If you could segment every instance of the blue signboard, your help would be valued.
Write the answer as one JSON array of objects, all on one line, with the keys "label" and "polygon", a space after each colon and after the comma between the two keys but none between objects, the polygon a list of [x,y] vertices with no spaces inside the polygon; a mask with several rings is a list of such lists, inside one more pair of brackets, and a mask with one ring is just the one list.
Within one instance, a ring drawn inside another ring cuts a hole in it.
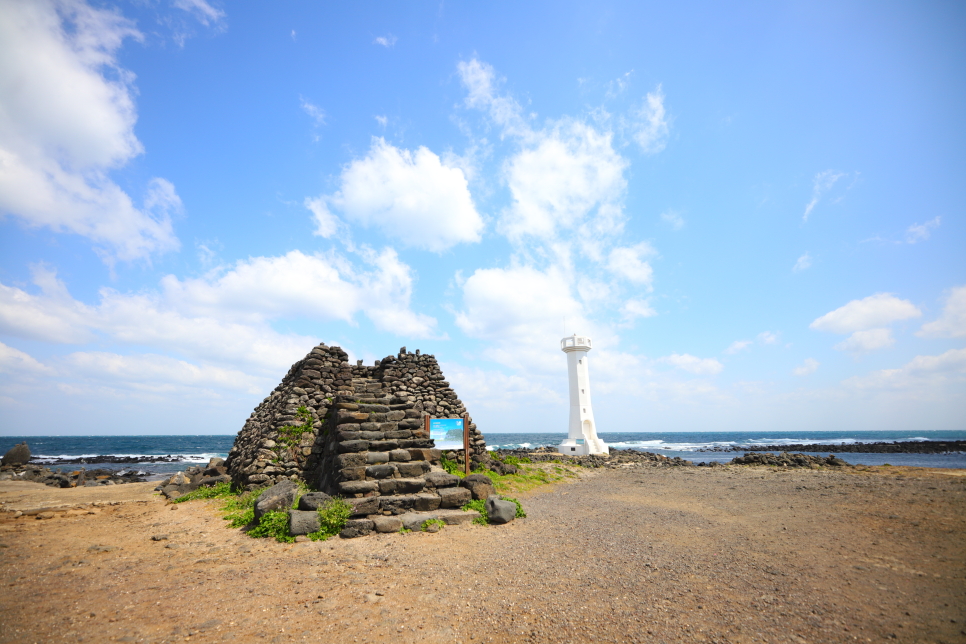
[{"label": "blue signboard", "polygon": [[458,441],[462,442],[463,438],[463,418],[445,418],[435,419],[431,418],[429,422],[430,424],[430,438],[436,441],[448,441],[446,442]]}]

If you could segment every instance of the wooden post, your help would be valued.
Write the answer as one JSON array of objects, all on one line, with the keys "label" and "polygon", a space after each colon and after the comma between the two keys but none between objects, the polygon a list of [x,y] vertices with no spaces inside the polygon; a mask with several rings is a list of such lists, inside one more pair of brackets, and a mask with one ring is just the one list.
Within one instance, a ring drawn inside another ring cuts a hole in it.
[{"label": "wooden post", "polygon": [[463,434],[464,456],[464,461],[465,475],[469,476],[470,470],[469,441],[468,414],[463,414]]},{"label": "wooden post", "polygon": [[430,438],[430,417],[428,413],[424,417],[424,426],[425,438]]}]

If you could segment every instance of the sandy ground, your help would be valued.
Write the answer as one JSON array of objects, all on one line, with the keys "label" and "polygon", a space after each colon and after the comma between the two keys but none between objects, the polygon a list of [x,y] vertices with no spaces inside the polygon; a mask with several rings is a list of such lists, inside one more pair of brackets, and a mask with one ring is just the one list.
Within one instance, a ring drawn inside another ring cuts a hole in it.
[{"label": "sandy ground", "polygon": [[0,482],[0,500],[9,511],[79,505],[50,519],[0,514],[0,642],[438,642],[442,643],[517,642],[966,642],[966,479],[958,472],[880,468],[876,472],[794,470],[728,467],[591,471],[578,482],[543,487],[521,498],[530,516],[502,527],[450,526],[436,534],[397,534],[315,543],[282,544],[252,539],[223,525],[210,501],[167,506],[146,484],[62,491],[23,483]]}]

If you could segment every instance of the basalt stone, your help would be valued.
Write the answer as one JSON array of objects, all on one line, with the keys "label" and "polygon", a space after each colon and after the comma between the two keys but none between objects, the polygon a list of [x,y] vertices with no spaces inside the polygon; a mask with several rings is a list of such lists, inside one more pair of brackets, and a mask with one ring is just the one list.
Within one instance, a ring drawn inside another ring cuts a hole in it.
[{"label": "basalt stone", "polygon": [[396,411],[389,411],[386,415],[386,421],[399,421],[407,417],[405,411],[398,410]]},{"label": "basalt stone", "polygon": [[436,510],[439,508],[441,500],[439,496],[435,494],[424,493],[416,495],[414,503],[414,509],[417,511],[431,511]]},{"label": "basalt stone", "polygon": [[513,502],[501,500],[497,495],[492,495],[486,499],[485,506],[489,522],[497,524],[503,524],[508,523],[514,519],[516,515],[517,507]]},{"label": "basalt stone", "polygon": [[432,462],[436,462],[440,461],[442,451],[434,448],[410,448],[409,450],[413,459],[417,459]]},{"label": "basalt stone", "polygon": [[323,505],[331,499],[329,495],[322,492],[309,492],[300,497],[298,504],[298,510],[303,511],[317,511],[319,507]]},{"label": "basalt stone", "polygon": [[[337,434],[337,439],[340,441],[356,441],[361,439],[361,432],[357,431],[339,431]],[[351,426],[354,427],[360,427],[358,426]]]},{"label": "basalt stone", "polygon": [[354,412],[359,410],[359,405],[355,403],[348,403],[340,402],[335,404],[335,408],[338,410],[350,411]]},{"label": "basalt stone", "polygon": [[360,412],[366,412],[385,413],[390,411],[389,407],[385,405],[379,404],[364,404],[360,405]]},{"label": "basalt stone", "polygon": [[415,502],[415,497],[411,496],[384,496],[379,498],[379,509],[384,512],[388,511],[395,515],[404,514],[412,509]]},{"label": "basalt stone", "polygon": [[21,442],[6,452],[0,461],[4,466],[11,465],[21,465],[27,463],[31,457],[31,453],[26,442]]},{"label": "basalt stone", "polygon": [[376,516],[371,519],[373,522],[375,531],[381,533],[388,533],[397,532],[401,529],[403,524],[401,519],[395,516]]},{"label": "basalt stone", "polygon": [[336,425],[335,430],[337,433],[348,432],[356,432],[361,431],[362,426],[361,424],[345,423]]},{"label": "basalt stone", "polygon": [[364,422],[357,427],[358,430],[366,432],[380,431],[380,423],[370,422]]},{"label": "basalt stone", "polygon": [[298,489],[296,484],[290,480],[286,479],[269,488],[262,493],[254,507],[254,519],[257,523],[263,515],[268,512],[278,510],[282,510],[291,507]]},{"label": "basalt stone", "polygon": [[398,441],[393,441],[385,440],[383,441],[379,441],[371,442],[369,447],[370,451],[390,452],[391,451],[399,448],[399,444]]},{"label": "basalt stone", "polygon": [[396,430],[392,431],[387,431],[384,436],[388,439],[407,439],[412,437],[412,432],[408,430]]},{"label": "basalt stone", "polygon": [[380,508],[380,497],[372,496],[371,497],[355,498],[348,498],[344,501],[351,506],[350,516],[370,515],[379,512]]},{"label": "basalt stone", "polygon": [[369,451],[365,456],[365,462],[370,464],[385,463],[389,462],[389,453],[387,452]]},{"label": "basalt stone", "polygon": [[487,499],[496,494],[492,481],[489,477],[481,474],[473,474],[466,477],[460,482],[460,486],[469,490],[472,494],[473,499]]},{"label": "basalt stone", "polygon": [[424,476],[424,480],[430,485],[437,488],[445,488],[459,485],[460,479],[458,476],[442,472],[430,472]]},{"label": "basalt stone", "polygon": [[468,489],[460,487],[448,487],[437,490],[441,500],[440,508],[457,508],[461,507],[472,500],[472,494]]},{"label": "basalt stone", "polygon": [[379,487],[375,481],[343,481],[339,483],[339,491],[345,494],[365,494],[369,492],[375,492]]},{"label": "basalt stone", "polygon": [[422,476],[427,471],[429,471],[430,467],[429,463],[425,461],[415,461],[407,463],[400,462],[396,466],[401,476],[409,478]]},{"label": "basalt stone", "polygon": [[311,511],[289,510],[289,533],[294,536],[307,534],[318,531],[320,527],[320,519],[318,511]]},{"label": "basalt stone", "polygon": [[358,438],[363,440],[372,441],[380,441],[386,438],[385,433],[380,431],[362,431],[357,433],[359,434]]},{"label": "basalt stone", "polygon": [[400,462],[407,462],[411,460],[411,454],[406,450],[400,449],[390,450],[390,460]]},{"label": "basalt stone", "polygon": [[205,476],[198,481],[198,487],[211,487],[219,483],[231,483],[231,477],[223,474],[222,475],[212,476]]},{"label": "basalt stone", "polygon": [[368,450],[370,444],[368,441],[358,440],[350,440],[338,443],[338,449],[340,453],[353,453],[362,452]]},{"label": "basalt stone", "polygon": [[393,479],[396,484],[396,494],[411,494],[422,491],[425,486],[425,481],[421,478],[400,478],[396,479]]},{"label": "basalt stone", "polygon": [[392,477],[396,468],[388,464],[381,464],[379,465],[373,465],[365,468],[365,476],[376,479],[383,479]]},{"label": "basalt stone", "polygon": [[340,534],[341,538],[355,538],[365,536],[371,533],[374,528],[373,521],[366,519],[349,519]]},{"label": "basalt stone", "polygon": [[337,410],[336,415],[336,424],[352,423],[359,424],[368,420],[370,416],[366,413],[346,411],[347,410]]},{"label": "basalt stone", "polygon": [[396,494],[397,486],[397,479],[389,478],[378,480],[378,486],[380,494],[384,496],[390,496]]},{"label": "basalt stone", "polygon": [[366,477],[366,467],[352,467],[350,468],[344,468],[340,470],[340,474],[343,480],[348,481],[364,480]]}]

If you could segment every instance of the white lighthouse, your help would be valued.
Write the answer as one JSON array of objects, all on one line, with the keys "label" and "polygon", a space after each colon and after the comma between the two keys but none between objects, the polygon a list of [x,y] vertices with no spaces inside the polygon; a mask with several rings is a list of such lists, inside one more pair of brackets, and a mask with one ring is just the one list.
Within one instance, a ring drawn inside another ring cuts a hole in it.
[{"label": "white lighthouse", "polygon": [[568,437],[558,448],[561,454],[568,455],[609,454],[609,448],[597,435],[591,401],[588,358],[587,354],[592,347],[591,338],[574,335],[561,339],[561,349],[567,354],[569,382],[570,412]]}]

